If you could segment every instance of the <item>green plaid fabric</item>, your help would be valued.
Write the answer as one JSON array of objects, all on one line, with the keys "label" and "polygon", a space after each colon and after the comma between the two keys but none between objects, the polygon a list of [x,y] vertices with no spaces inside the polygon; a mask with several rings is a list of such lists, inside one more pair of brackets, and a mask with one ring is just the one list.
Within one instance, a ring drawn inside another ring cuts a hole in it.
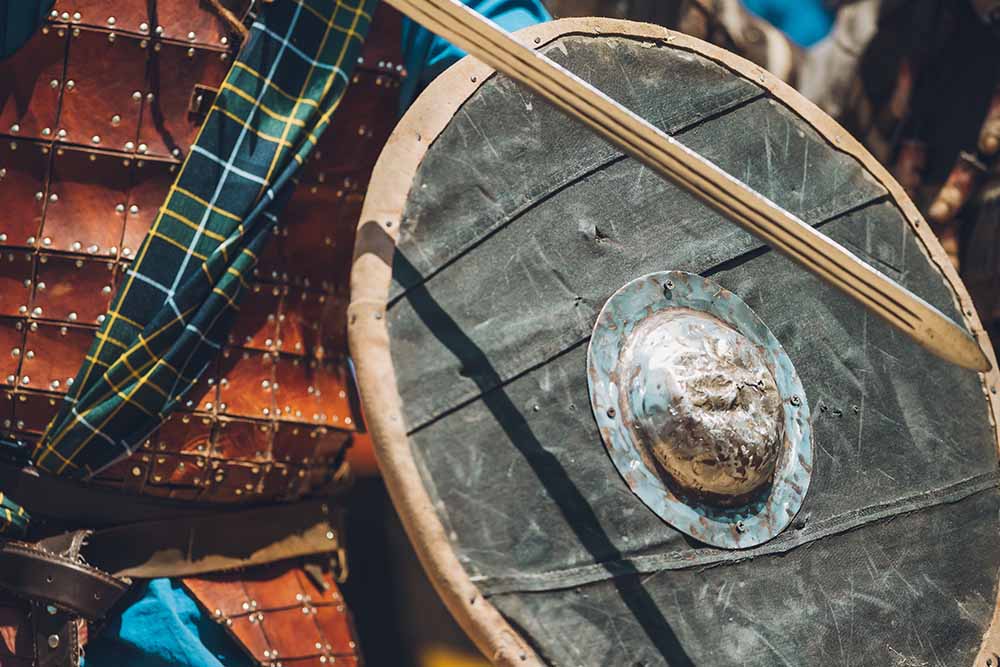
[{"label": "green plaid fabric", "polygon": [[[60,411],[32,453],[35,466],[55,474],[85,478],[133,452],[183,398],[216,355],[232,323],[255,262],[293,188],[292,177],[314,147],[340,103],[367,32],[377,0],[280,0],[264,6],[208,115],[106,317]],[[4,497],[0,520],[16,526],[28,520],[23,510]]]},{"label": "green plaid fabric", "polygon": [[29,521],[29,517],[23,508],[8,497],[2,492],[0,492],[0,535],[8,531],[15,532],[21,532],[27,525]]}]

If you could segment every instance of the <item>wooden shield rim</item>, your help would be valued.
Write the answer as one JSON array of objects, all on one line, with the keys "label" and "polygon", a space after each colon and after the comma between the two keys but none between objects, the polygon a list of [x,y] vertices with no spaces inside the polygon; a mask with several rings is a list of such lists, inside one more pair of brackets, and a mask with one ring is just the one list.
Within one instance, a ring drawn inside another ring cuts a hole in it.
[{"label": "wooden shield rim", "polygon": [[[468,56],[439,76],[410,108],[391,135],[374,169],[358,226],[351,277],[351,301],[348,312],[349,345],[379,466],[395,507],[427,575],[453,616],[482,652],[496,665],[542,665],[546,664],[476,587],[456,556],[423,482],[411,451],[392,360],[385,314],[392,277],[392,260],[410,187],[425,153],[459,109],[496,71]],[[887,192],[916,234],[923,251],[943,275],[967,327],[973,332],[993,368],[980,376],[997,440],[1000,444],[997,391],[1000,381],[995,354],[965,287],[927,223],[893,177],[856,139],[825,113],[780,79],[745,59],[699,39],[655,25],[605,18],[568,18],[526,28],[515,35],[522,44],[537,49],[565,36],[617,36],[655,41],[700,55],[751,81],[781,101],[837,149],[855,158]],[[973,665],[1000,654],[1000,598]]]}]

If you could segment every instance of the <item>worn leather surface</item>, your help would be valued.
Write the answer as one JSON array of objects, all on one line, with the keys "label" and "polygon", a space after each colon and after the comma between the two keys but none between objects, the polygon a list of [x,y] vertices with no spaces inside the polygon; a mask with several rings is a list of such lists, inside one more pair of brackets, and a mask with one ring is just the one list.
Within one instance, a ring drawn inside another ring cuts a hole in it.
[{"label": "worn leather surface", "polygon": [[182,580],[184,584],[208,614],[227,629],[259,664],[268,665],[284,664],[305,667],[320,667],[333,663],[351,666],[359,664],[360,658],[350,615],[346,608],[332,570],[325,564],[313,561],[291,560],[232,573],[224,573]]},{"label": "worn leather surface", "polygon": [[[28,441],[38,438],[56,411],[130,262],[134,258],[199,127],[203,108],[227,73],[236,43],[222,18],[201,0],[160,1],[58,0],[47,24],[0,74],[0,330],[0,424],[5,435]],[[353,235],[370,171],[397,118],[399,81],[405,76],[399,53],[401,20],[390,8],[382,8],[335,122],[302,172],[301,184],[263,256],[226,347],[183,406],[132,457],[104,470],[94,483],[122,490],[188,501],[232,503],[295,498],[309,492],[335,489],[345,477],[344,451],[351,445],[360,418],[346,356],[345,311]],[[250,3],[232,0],[224,3],[241,17]]]},{"label": "worn leather surface", "polygon": [[34,604],[51,605],[91,621],[100,620],[128,589],[128,583],[78,559],[81,546],[90,531],[77,531],[32,543],[10,541],[0,544],[0,588],[31,600]]}]

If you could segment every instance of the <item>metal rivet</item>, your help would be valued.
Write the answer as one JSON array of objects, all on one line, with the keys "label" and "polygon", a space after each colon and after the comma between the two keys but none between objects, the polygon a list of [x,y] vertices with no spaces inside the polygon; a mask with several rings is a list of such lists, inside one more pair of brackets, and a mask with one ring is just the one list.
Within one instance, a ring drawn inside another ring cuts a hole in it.
[{"label": "metal rivet", "polygon": [[35,357],[35,353],[31,350],[28,350],[25,355],[28,360],[32,359]]},{"label": "metal rivet", "polygon": [[26,375],[22,377],[21,383],[25,385],[31,384],[30,383],[30,377]]},{"label": "metal rivet", "polygon": [[132,215],[136,215],[139,211],[139,207],[134,204],[129,207],[129,211]]},{"label": "metal rivet", "polygon": [[141,101],[142,97],[141,91],[133,91],[132,98],[135,101]]},{"label": "metal rivet", "polygon": [[57,193],[51,193],[49,197],[50,202],[54,202],[58,201],[59,197],[58,197]]},{"label": "metal rivet", "polygon": [[68,321],[75,322],[78,318],[78,316],[76,312],[70,312],[67,317]]},{"label": "metal rivet", "polygon": [[127,141],[124,147],[126,151],[131,151],[135,148],[135,144],[133,142],[129,141],[128,143]]},{"label": "metal rivet", "polygon": [[139,30],[144,33],[148,32],[149,28],[149,26],[147,22],[141,22],[139,26]]},{"label": "metal rivet", "polygon": [[56,79],[52,79],[50,82],[50,87],[54,89],[59,87],[59,81]]},{"label": "metal rivet", "polygon": [[794,406],[800,406],[802,403],[801,398],[797,395],[793,395],[790,399],[790,403]]},{"label": "metal rivet", "polygon": [[60,138],[64,138],[67,136],[67,132],[65,129],[62,129],[58,130],[57,135]]},{"label": "metal rivet", "polygon": [[67,89],[72,90],[75,86],[75,81],[73,80],[67,80],[66,85]]},{"label": "metal rivet", "polygon": [[98,135],[94,135],[91,140],[93,144],[100,144],[101,140],[100,136]]},{"label": "metal rivet", "polygon": [[326,536],[327,540],[332,540],[336,537],[333,531],[327,531]]},{"label": "metal rivet", "polygon": [[35,307],[31,312],[32,316],[36,317],[41,316],[42,312],[43,312],[41,307]]},{"label": "metal rivet", "polygon": [[60,644],[60,637],[56,634],[51,634],[47,639],[48,646],[52,649],[56,649]]},{"label": "metal rivet", "polygon": [[194,31],[187,33],[187,39],[191,41],[193,41],[196,39],[196,35]]}]

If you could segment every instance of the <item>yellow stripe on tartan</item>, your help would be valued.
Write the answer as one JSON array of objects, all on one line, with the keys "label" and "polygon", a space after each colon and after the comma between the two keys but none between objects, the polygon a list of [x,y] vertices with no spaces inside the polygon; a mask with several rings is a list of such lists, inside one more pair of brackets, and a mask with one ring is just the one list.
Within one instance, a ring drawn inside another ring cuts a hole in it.
[{"label": "yellow stripe on tartan", "polygon": [[[350,29],[343,28],[335,24],[336,11],[329,19],[310,5],[307,0],[294,0],[298,4],[318,18],[326,23],[328,29],[333,28],[348,36],[347,41],[361,37],[354,30],[357,24],[356,20]],[[358,6],[348,8],[356,12],[356,14],[369,20],[370,22],[371,18],[363,9],[364,4],[363,0],[359,0]],[[342,55],[337,62],[343,62]],[[338,8],[343,5],[338,2]]]},{"label": "yellow stripe on tartan", "polygon": [[[141,381],[133,387],[129,393],[122,395],[123,401],[115,406],[113,410],[105,419],[100,426],[91,427],[98,432],[101,432],[113,416],[125,405],[139,405],[131,400],[133,397],[145,384]],[[76,457],[97,435],[91,434],[84,439],[68,457],[64,457],[60,452],[56,451],[57,456],[65,462],[56,472],[56,474],[62,474],[67,466],[71,465],[79,467],[72,463]],[[161,358],[151,367],[144,377],[144,379],[152,375],[161,364],[169,367],[169,365]],[[78,415],[74,415],[74,424],[78,424],[82,423],[82,417]],[[51,450],[55,444],[51,444],[46,448]]]},{"label": "yellow stripe on tartan", "polygon": [[[235,221],[242,222],[242,217],[232,213],[211,203],[192,192],[175,184],[179,181],[179,177],[171,189],[193,200],[213,212]],[[219,236],[219,240],[225,240],[223,236]]]},{"label": "yellow stripe on tartan", "polygon": [[[142,378],[151,374],[159,366],[165,367],[173,373],[176,378],[182,374],[162,357],[157,357],[147,343],[148,338],[139,333],[137,337],[137,342],[145,351],[150,363],[145,365],[150,369],[142,375],[136,375],[136,372],[128,361],[128,356],[133,352],[127,352],[119,357],[118,361],[125,364],[130,373],[130,377],[136,379],[138,383],[133,390],[133,394],[142,385]],[[37,460],[36,464],[41,464],[49,453],[56,453],[58,457],[64,461],[68,461],[76,456],[75,452],[68,460],[55,449],[70,432],[72,428],[65,428],[62,433],[46,445],[43,452]],[[119,395],[119,387],[114,385],[109,378],[105,377],[112,390],[102,395],[94,404],[100,404],[106,401],[113,395]],[[125,404],[123,403],[115,406],[99,427],[93,427],[100,432]],[[174,320],[154,333],[150,338],[154,338],[170,328],[178,320]],[[95,436],[91,435],[86,438],[76,452],[91,441]],[[80,424],[82,420],[79,415],[74,415],[74,424]],[[88,355],[87,359],[93,364],[102,363]],[[181,315],[185,317],[193,310],[190,309]],[[155,385],[148,380],[150,387]],[[128,349],[135,351],[133,346]],[[167,392],[161,392],[166,397]]]},{"label": "yellow stripe on tartan", "polygon": [[[232,67],[240,69],[250,74],[290,101],[294,102],[298,101],[297,98],[286,91],[273,81],[268,81],[258,72],[245,63],[237,60]],[[312,99],[301,100],[304,105],[318,108],[320,104]]]},{"label": "yellow stripe on tartan", "polygon": [[[179,212],[168,209],[165,206],[160,208],[163,216],[167,216],[197,231],[200,226]],[[222,235],[207,228],[202,230],[202,234],[213,240],[221,243],[228,239]],[[191,198],[182,188],[176,188],[177,191]]]},{"label": "yellow stripe on tartan", "polygon": [[214,112],[219,113],[229,118],[247,130],[260,138],[277,144],[286,148],[291,147],[291,144],[283,140],[279,137],[274,136],[264,132],[250,125],[248,120],[243,119],[228,110],[217,107],[212,107],[210,113]]},{"label": "yellow stripe on tartan", "polygon": [[[354,29],[357,25],[362,8],[360,4],[364,0],[358,0],[359,6],[350,8],[355,12],[350,35],[345,39],[336,61],[337,70],[328,74],[320,100],[325,99],[339,72],[349,46],[355,34]],[[322,53],[330,34],[330,27],[336,23],[338,13],[344,5],[338,1],[333,13],[326,22],[327,27],[316,53]],[[309,72],[304,79],[297,99],[290,115],[296,116],[300,103],[316,69],[315,64],[311,64]],[[280,151],[276,151],[272,158],[271,164],[268,169],[265,181],[271,182],[273,177]],[[312,10],[309,6],[301,0],[296,0],[299,6]],[[282,138],[287,137],[288,125]],[[310,139],[314,146],[317,142]],[[313,136],[309,132],[308,137]]]},{"label": "yellow stripe on tartan", "polygon": [[176,240],[169,237],[158,231],[150,233],[152,236],[161,240],[179,249],[184,252],[189,254],[201,261],[207,260],[207,255],[205,255],[196,251],[192,248],[181,243]]},{"label": "yellow stripe on tartan", "polygon": [[305,127],[305,122],[301,120],[286,116],[272,110],[262,103],[258,103],[253,97],[237,87],[225,81],[221,87],[231,91],[239,97],[252,104],[256,104],[258,109],[275,120],[300,127]]}]

